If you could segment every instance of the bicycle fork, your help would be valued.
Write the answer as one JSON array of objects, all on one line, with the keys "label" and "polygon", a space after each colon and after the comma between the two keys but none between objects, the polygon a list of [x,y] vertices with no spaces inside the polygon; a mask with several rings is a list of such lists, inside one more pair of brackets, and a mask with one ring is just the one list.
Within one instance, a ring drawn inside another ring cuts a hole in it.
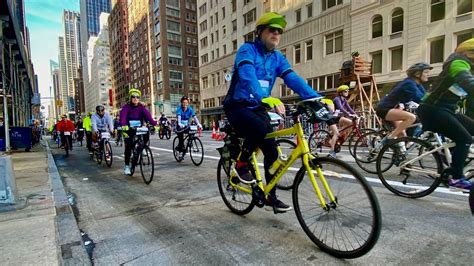
[{"label": "bicycle fork", "polygon": [[316,165],[316,173],[326,192],[328,197],[329,203],[327,203],[322,194],[318,183],[312,169],[310,165],[309,157],[308,153],[303,156],[303,163],[308,174],[310,180],[313,186],[316,195],[320,202],[320,203],[324,210],[329,211],[332,207],[334,210],[337,206],[337,200],[334,196],[325,178],[320,166]]}]

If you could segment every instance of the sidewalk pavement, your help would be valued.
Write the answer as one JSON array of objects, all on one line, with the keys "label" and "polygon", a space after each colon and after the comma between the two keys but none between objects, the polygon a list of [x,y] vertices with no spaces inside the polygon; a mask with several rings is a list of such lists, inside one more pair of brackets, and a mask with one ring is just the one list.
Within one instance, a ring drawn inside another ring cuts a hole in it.
[{"label": "sidewalk pavement", "polygon": [[13,152],[11,155],[19,198],[18,202],[13,205],[0,204],[0,265],[89,265],[90,261],[84,249],[79,230],[70,206],[61,180],[49,148],[38,144],[29,152]]}]

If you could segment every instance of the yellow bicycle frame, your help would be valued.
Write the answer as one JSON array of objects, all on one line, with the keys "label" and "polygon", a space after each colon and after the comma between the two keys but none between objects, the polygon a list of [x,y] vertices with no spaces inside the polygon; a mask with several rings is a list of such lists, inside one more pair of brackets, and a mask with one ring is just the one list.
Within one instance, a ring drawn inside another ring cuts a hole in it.
[{"label": "yellow bicycle frame", "polygon": [[[310,152],[309,146],[304,134],[304,132],[300,122],[298,121],[290,128],[280,130],[267,134],[265,138],[273,138],[291,135],[292,134],[296,134],[297,138],[297,146],[291,153],[285,166],[277,171],[270,183],[265,186],[262,181],[262,177],[258,166],[257,157],[258,150],[252,154],[251,162],[255,170],[257,184],[264,193],[266,197],[273,188],[274,188],[283,175],[292,165],[298,158],[302,158],[302,162],[307,172],[316,194],[322,207],[326,208],[327,204],[326,201],[321,192],[320,187],[316,180],[313,170],[310,165],[310,160],[315,158]],[[317,175],[327,194],[330,202],[335,202],[335,198],[322,172],[321,168],[317,167],[316,170]],[[243,186],[239,184],[233,184],[230,180],[231,185],[240,190],[250,194],[252,193],[252,189],[248,186]],[[278,148],[279,154],[282,151]]]}]

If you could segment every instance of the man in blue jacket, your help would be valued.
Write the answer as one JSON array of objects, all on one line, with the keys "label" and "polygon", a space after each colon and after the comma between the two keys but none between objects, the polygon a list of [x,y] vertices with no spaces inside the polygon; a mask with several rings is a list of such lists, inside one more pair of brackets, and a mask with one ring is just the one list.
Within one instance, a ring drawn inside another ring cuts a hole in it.
[{"label": "man in blue jacket", "polygon": [[[278,156],[274,139],[265,139],[266,134],[272,132],[269,118],[264,105],[275,109],[278,113],[285,114],[285,109],[283,104],[279,99],[271,97],[271,91],[277,77],[282,78],[287,85],[304,99],[314,98],[319,96],[305,81],[294,72],[285,57],[275,49],[279,42],[286,23],[284,16],[274,12],[263,14],[256,23],[256,31],[257,37],[255,41],[246,43],[239,48],[235,59],[231,84],[224,102],[224,110],[229,120],[239,135],[245,138],[242,152],[236,164],[236,168],[240,181],[247,184],[255,183],[255,180],[249,169],[249,161],[252,153],[258,147],[262,150],[264,157],[265,178],[268,184],[273,177],[268,170]],[[278,212],[289,211],[291,207],[277,199],[273,188],[265,204],[275,207]]]}]

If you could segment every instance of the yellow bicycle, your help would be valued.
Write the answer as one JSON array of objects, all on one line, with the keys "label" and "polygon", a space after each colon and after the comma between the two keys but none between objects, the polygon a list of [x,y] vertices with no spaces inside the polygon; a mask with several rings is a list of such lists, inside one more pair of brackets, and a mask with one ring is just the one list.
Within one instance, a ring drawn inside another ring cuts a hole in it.
[{"label": "yellow bicycle", "polygon": [[279,130],[266,135],[267,139],[296,134],[298,144],[287,156],[286,163],[282,163],[275,173],[274,177],[270,183],[265,185],[258,166],[257,157],[258,150],[253,153],[251,160],[252,170],[257,182],[249,185],[239,182],[235,168],[235,163],[240,153],[240,146],[242,141],[230,127],[226,128],[227,134],[224,146],[218,149],[221,155],[217,169],[217,180],[220,193],[226,206],[233,212],[240,215],[248,214],[255,206],[263,207],[270,192],[290,168],[296,160],[301,159],[303,165],[296,174],[292,187],[292,198],[295,212],[299,222],[307,236],[322,250],[334,256],[341,258],[354,258],[359,257],[369,252],[376,243],[380,233],[382,221],[378,200],[365,178],[356,170],[345,162],[327,157],[320,157],[311,154],[299,117],[303,114],[309,121],[318,122],[321,112],[320,103],[313,100],[299,102],[292,111],[293,127]]}]

